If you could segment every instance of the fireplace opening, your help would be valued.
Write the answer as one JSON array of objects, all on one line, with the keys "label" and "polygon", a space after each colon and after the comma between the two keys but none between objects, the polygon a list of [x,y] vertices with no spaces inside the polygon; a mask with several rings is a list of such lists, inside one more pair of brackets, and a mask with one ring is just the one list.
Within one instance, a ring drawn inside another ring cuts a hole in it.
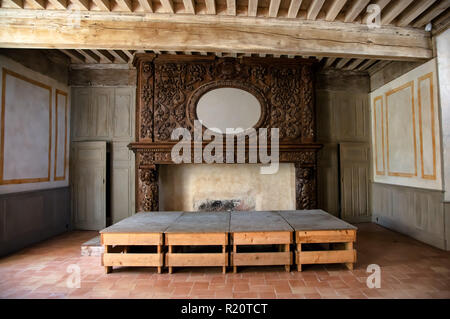
[{"label": "fireplace opening", "polygon": [[291,163],[281,163],[278,172],[274,174],[260,174],[261,164],[183,164],[159,165],[159,211],[201,211],[205,212],[218,211],[249,211],[280,210],[294,210],[296,206],[295,189],[295,166]]}]

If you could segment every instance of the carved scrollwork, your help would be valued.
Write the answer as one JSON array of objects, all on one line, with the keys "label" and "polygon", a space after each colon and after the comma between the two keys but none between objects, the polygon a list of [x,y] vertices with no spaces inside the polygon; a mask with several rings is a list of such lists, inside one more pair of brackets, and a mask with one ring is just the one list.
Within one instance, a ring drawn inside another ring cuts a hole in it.
[{"label": "carved scrollwork", "polygon": [[317,208],[316,182],[316,172],[315,167],[305,167],[300,163],[295,163],[296,189],[296,209],[300,210],[305,209],[310,209]]},{"label": "carved scrollwork", "polygon": [[154,94],[153,89],[153,71],[154,69],[153,64],[150,60],[146,62],[142,63],[142,71],[140,93],[140,111],[139,115],[140,123],[140,128],[139,132],[141,139],[153,139],[153,98]]},{"label": "carved scrollwork", "polygon": [[138,188],[137,193],[138,207],[138,211],[158,211],[158,198],[159,194],[158,183],[158,169],[156,165],[144,168],[138,168]]}]

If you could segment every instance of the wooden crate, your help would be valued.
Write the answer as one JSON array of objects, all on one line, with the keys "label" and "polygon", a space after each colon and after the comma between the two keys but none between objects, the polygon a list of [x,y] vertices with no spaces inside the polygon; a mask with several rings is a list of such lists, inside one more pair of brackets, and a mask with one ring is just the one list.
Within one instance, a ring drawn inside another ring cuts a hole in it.
[{"label": "wooden crate", "polygon": [[[165,256],[165,263],[168,268],[169,273],[173,273],[173,267],[210,266],[215,266],[222,267],[222,272],[225,273],[228,265],[228,254],[226,248],[228,244],[228,234],[225,232],[218,233],[214,232],[215,233],[165,233],[165,245],[168,246],[168,252]],[[174,246],[188,246],[200,248],[199,246],[221,246],[221,252],[219,253],[200,252],[196,253],[174,252]]]},{"label": "wooden crate", "polygon": [[[105,268],[105,273],[111,273],[114,266],[148,266],[157,267],[158,273],[161,273],[164,259],[164,253],[162,248],[163,244],[163,233],[101,233],[101,242],[104,247],[104,252],[102,256],[102,264]],[[133,249],[138,247],[153,248],[154,253],[132,253]]]},{"label": "wooden crate", "polygon": [[[290,245],[293,241],[293,233],[290,231],[262,231],[260,232],[236,232],[231,234],[233,250],[231,254],[231,264],[233,267],[233,272],[236,273],[238,266],[243,266],[284,265],[287,272],[290,271],[290,266],[292,263],[292,252],[290,252]],[[278,248],[278,251],[264,252],[238,252],[240,246],[261,247],[261,245],[273,245]]]},{"label": "wooden crate", "polygon": [[[298,271],[302,271],[302,265],[307,264],[321,264],[344,263],[351,271],[356,260],[356,251],[353,246],[356,239],[356,229],[346,229],[344,230],[318,230],[296,231],[296,262]],[[307,251],[305,250],[309,244],[325,244],[324,246],[329,249],[321,250],[313,250]]]}]

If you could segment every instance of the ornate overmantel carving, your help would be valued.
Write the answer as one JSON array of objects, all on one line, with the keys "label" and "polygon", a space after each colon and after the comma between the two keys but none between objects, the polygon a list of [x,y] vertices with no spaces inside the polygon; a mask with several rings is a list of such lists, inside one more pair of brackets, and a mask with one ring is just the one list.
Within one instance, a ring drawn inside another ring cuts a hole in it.
[{"label": "ornate overmantel carving", "polygon": [[[137,54],[134,63],[137,69],[136,142],[128,145],[136,154],[136,211],[158,211],[158,164],[173,164],[171,157],[171,149],[177,142],[169,139],[173,130],[180,127],[188,129],[193,137],[193,122],[197,119],[196,110],[196,103],[203,94],[212,88],[219,87],[238,87],[251,93],[259,100],[262,110],[260,119],[254,128],[268,128],[279,128],[279,161],[295,163],[296,173],[296,195],[297,209],[315,208],[317,204],[316,175],[316,153],[322,146],[315,142],[315,116],[313,80],[313,61],[309,60],[260,58],[218,58],[211,56],[186,56]],[[249,162],[248,155],[249,145],[245,144],[245,161]],[[194,147],[191,143],[191,155],[194,163]],[[204,141],[201,149],[207,145],[209,141]],[[225,141],[222,148],[226,152]],[[235,157],[238,150],[234,149]],[[267,151],[271,152],[269,144]]]}]

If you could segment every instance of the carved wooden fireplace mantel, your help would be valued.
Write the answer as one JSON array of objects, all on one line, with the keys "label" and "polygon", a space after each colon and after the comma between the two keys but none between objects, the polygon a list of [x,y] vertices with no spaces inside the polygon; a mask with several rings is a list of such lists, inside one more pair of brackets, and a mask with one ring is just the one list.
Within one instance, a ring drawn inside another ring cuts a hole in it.
[{"label": "carved wooden fireplace mantel", "polygon": [[[309,209],[317,207],[316,154],[322,145],[315,143],[315,115],[313,77],[313,60],[257,58],[218,58],[214,56],[193,56],[137,54],[134,61],[137,70],[136,119],[136,141],[128,146],[136,153],[136,211],[157,211],[159,206],[158,175],[158,164],[173,164],[171,157],[171,149],[178,141],[171,141],[171,132],[178,127],[187,128],[193,136],[193,122],[197,119],[196,104],[201,96],[212,89],[224,87],[238,88],[247,91],[257,98],[261,106],[261,116],[254,128],[268,128],[279,128],[279,162],[284,163],[295,163],[296,209]],[[245,163],[249,163],[248,152],[249,146],[247,141]],[[204,140],[203,148],[210,142]],[[226,152],[225,141],[222,149]],[[191,148],[194,157],[193,142]],[[266,150],[270,153],[270,144]],[[257,163],[261,162],[258,156]]]}]

